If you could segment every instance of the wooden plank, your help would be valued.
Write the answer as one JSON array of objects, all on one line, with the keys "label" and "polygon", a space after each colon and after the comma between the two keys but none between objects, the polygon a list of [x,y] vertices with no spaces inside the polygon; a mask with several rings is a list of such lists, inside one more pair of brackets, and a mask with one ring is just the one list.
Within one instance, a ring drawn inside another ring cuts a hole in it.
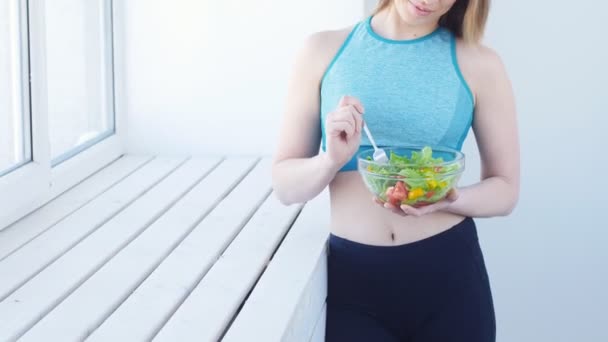
[{"label": "wooden plank", "polygon": [[208,158],[210,159],[191,159],[132,204],[90,235],[0,303],[0,341],[18,338],[43,317],[125,246],[168,209],[207,174],[221,160]]},{"label": "wooden plank", "polygon": [[324,304],[322,311],[315,325],[313,335],[310,340],[310,342],[324,342],[325,340],[326,322],[326,304]]},{"label": "wooden plank", "polygon": [[158,331],[196,285],[221,254],[226,247],[267,197],[271,189],[271,160],[265,159],[256,166],[252,171],[180,244],[128,299],[86,340],[89,341],[149,341]]},{"label": "wooden plank", "polygon": [[122,157],[89,178],[59,196],[55,199],[0,232],[0,261],[35,237],[80,208],[134,172],[143,165],[151,160],[150,156],[128,156]]},{"label": "wooden plank", "polygon": [[319,255],[315,255],[318,259],[314,271],[301,295],[287,329],[282,338],[283,341],[308,341],[314,333],[316,323],[325,303],[327,295],[327,259],[326,248]]},{"label": "wooden plank", "polygon": [[180,159],[174,159],[156,158],[118,184],[58,223],[0,262],[0,301],[4,300],[10,294],[83,239],[121,211],[171,172],[184,161]]},{"label": "wooden plank", "polygon": [[78,288],[52,311],[23,335],[20,341],[38,341],[42,340],[63,341],[82,340],[101,325],[194,228],[232,189],[249,171],[253,167],[255,160],[251,158],[226,159],[171,208]]},{"label": "wooden plank", "polygon": [[257,212],[249,223],[245,227],[192,293],[154,339],[154,341],[218,341],[247,295],[259,277],[275,249],[299,212],[302,206],[295,205],[287,207],[283,205],[272,195]]},{"label": "wooden plank", "polygon": [[[223,341],[247,341],[253,336],[260,341],[281,341],[285,335],[289,333],[293,318],[301,316],[308,317],[305,313],[297,313],[300,310],[320,313],[320,307],[316,307],[318,300],[324,301],[325,294],[312,292],[306,294],[308,288],[315,288],[323,279],[316,279],[310,286],[310,281],[322,268],[319,264],[324,258],[329,230],[329,207],[328,192],[324,192],[308,203],[304,208],[262,276],[224,337]],[[307,302],[302,302],[301,298],[306,298]]]}]

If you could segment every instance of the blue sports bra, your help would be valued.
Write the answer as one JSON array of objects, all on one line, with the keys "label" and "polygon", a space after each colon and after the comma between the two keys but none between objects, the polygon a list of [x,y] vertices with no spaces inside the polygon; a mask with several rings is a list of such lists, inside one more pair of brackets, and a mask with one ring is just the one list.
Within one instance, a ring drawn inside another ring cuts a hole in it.
[{"label": "blue sports bra", "polygon": [[[441,27],[426,36],[410,40],[392,40],[381,37],[372,30],[370,17],[355,26],[331,62],[321,80],[321,108],[322,150],[326,150],[325,122],[327,114],[335,110],[341,97],[345,95],[354,96],[362,102],[366,111],[363,117],[379,146],[421,145],[440,146],[460,150],[472,124],[474,105],[473,96],[460,71],[456,57],[456,38],[450,31]],[[357,153],[340,171],[357,170]],[[371,148],[371,143],[363,133],[359,151]]]}]

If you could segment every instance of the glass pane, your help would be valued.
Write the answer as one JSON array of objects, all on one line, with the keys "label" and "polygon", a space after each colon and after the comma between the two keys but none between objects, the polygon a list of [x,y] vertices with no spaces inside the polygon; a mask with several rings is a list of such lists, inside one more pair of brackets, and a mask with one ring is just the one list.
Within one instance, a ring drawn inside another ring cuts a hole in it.
[{"label": "glass pane", "polygon": [[29,102],[24,91],[24,80],[27,80],[27,64],[22,61],[27,61],[26,50],[21,48],[26,45],[26,35],[22,28],[24,21],[20,16],[19,0],[0,0],[0,139],[0,176],[6,174],[31,160],[29,116],[28,108],[23,105]]},{"label": "glass pane", "polygon": [[112,84],[111,8],[109,0],[54,0],[46,2],[47,60],[49,128],[51,155],[53,165],[58,164],[113,133],[114,127]]}]

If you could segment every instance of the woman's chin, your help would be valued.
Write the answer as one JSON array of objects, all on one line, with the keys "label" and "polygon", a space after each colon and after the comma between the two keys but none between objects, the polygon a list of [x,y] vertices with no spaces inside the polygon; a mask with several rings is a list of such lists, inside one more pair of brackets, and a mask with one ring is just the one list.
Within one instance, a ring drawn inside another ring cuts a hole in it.
[{"label": "woman's chin", "polygon": [[413,18],[427,18],[432,17],[433,12],[419,8],[411,1],[407,1],[406,6],[408,14]]}]

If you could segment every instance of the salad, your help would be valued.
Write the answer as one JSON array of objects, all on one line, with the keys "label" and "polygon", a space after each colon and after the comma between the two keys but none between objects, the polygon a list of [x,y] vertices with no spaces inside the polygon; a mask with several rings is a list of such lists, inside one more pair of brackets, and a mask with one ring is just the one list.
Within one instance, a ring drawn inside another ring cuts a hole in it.
[{"label": "salad", "polygon": [[[418,151],[412,151],[411,156],[399,155],[392,151],[389,156],[389,161],[386,165],[378,164],[367,164],[362,175],[368,186],[378,197],[396,206],[403,204],[418,207],[434,203],[444,198],[458,180],[462,166],[459,162],[445,163],[442,157],[433,158],[433,150],[427,146]],[[366,160],[373,161],[372,156],[367,156]]]}]

